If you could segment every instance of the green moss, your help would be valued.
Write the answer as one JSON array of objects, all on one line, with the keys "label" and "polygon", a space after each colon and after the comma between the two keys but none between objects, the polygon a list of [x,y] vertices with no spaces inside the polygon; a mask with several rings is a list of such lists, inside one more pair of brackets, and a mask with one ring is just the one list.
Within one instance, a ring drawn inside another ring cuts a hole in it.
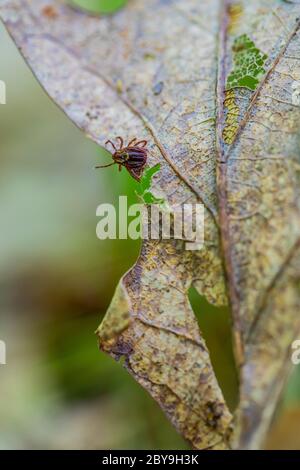
[{"label": "green moss", "polygon": [[229,90],[236,87],[243,87],[251,90],[255,90],[265,72],[264,65],[268,56],[263,53],[257,48],[252,40],[245,34],[236,38],[232,47],[234,67],[233,68],[227,79],[226,89]]}]

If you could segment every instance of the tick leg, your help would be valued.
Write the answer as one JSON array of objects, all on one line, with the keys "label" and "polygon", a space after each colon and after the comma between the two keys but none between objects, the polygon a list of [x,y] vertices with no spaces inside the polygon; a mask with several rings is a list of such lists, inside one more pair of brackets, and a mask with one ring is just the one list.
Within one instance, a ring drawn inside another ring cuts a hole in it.
[{"label": "tick leg", "polygon": [[146,146],[148,142],[145,140],[143,140],[138,142],[134,145],[137,146],[146,147]]},{"label": "tick leg", "polygon": [[130,171],[129,171],[132,177],[139,182],[140,182],[141,178],[142,172],[138,170],[134,170],[134,169]]},{"label": "tick leg", "polygon": [[117,151],[117,149],[114,144],[111,140],[107,140],[109,141],[106,141],[105,146],[107,146],[109,144],[112,146],[115,151]]},{"label": "tick leg", "polygon": [[136,143],[137,138],[132,139],[128,144],[127,147],[129,147],[133,145],[134,143],[135,141]]},{"label": "tick leg", "polygon": [[119,164],[119,173],[122,169],[122,166],[123,165]]},{"label": "tick leg", "polygon": [[110,163],[112,164],[102,165],[104,166],[100,165],[95,166],[95,169],[102,168],[110,167],[111,166],[115,164],[116,163]]},{"label": "tick leg", "polygon": [[119,150],[120,149],[122,149],[124,144],[123,138],[119,136],[115,139],[118,140],[119,140],[120,144]]}]

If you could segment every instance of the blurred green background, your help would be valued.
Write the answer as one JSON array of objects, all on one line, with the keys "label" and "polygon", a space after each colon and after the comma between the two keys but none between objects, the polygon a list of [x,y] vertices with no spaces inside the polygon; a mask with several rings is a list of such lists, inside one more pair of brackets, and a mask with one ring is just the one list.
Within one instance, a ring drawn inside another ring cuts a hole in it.
[{"label": "blurred green background", "polygon": [[93,13],[111,13],[123,7],[127,2],[127,0],[69,0],[70,3],[83,9],[89,11]]},{"label": "blurred green background", "polygon": [[[51,101],[36,82],[2,25],[0,25],[0,78],[7,84],[7,105],[0,105],[0,180],[0,208],[1,220],[0,243],[0,338],[7,344],[7,365],[0,367],[0,448],[37,449],[184,449],[188,446],[177,434],[156,404],[122,367],[98,350],[94,332],[104,315],[119,279],[135,260],[139,251],[139,241],[99,241],[96,237],[96,207],[103,202],[117,203],[119,195],[127,194],[130,201],[135,202],[134,186],[127,172],[118,173],[116,168],[94,171],[93,166],[106,158],[103,153],[77,129]],[[231,348],[229,310],[213,308],[192,289],[190,299],[211,354],[214,367],[228,403],[233,409],[237,400],[237,383]],[[291,380],[268,443],[269,448],[300,448],[300,370],[298,366]]]}]

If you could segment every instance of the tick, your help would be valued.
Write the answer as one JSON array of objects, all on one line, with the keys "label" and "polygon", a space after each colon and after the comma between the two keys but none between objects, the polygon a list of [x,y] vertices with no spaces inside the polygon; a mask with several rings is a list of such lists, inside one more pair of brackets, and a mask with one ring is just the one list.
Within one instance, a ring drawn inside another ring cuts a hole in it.
[{"label": "tick", "polygon": [[123,138],[119,136],[116,140],[119,142],[119,149],[110,139],[105,143],[106,147],[109,143],[113,149],[113,153],[111,153],[113,163],[106,165],[99,165],[94,168],[103,168],[111,166],[115,164],[119,165],[119,171],[121,171],[122,167],[125,167],[132,177],[138,181],[141,179],[147,160],[148,149],[146,148],[147,144],[146,140],[137,141],[139,140],[136,138],[132,139],[125,147]]}]

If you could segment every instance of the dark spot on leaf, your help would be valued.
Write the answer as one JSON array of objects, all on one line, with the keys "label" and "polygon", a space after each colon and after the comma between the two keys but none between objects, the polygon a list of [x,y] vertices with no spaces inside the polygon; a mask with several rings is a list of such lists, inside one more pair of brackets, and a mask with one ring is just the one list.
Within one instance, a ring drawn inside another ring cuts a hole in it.
[{"label": "dark spot on leaf", "polygon": [[155,55],[151,53],[145,53],[144,55],[144,59],[147,60],[151,60],[155,59]]},{"label": "dark spot on leaf", "polygon": [[162,91],[164,87],[164,83],[162,81],[158,82],[155,86],[154,84],[153,90],[153,92],[155,95],[159,95]]},{"label": "dark spot on leaf", "polygon": [[86,115],[90,120],[94,120],[98,119],[98,115],[96,114],[92,114],[92,113],[88,111],[87,110]]},{"label": "dark spot on leaf", "polygon": [[48,18],[51,19],[56,19],[58,17],[58,13],[57,11],[54,7],[50,5],[46,5],[42,10],[42,14]]}]

